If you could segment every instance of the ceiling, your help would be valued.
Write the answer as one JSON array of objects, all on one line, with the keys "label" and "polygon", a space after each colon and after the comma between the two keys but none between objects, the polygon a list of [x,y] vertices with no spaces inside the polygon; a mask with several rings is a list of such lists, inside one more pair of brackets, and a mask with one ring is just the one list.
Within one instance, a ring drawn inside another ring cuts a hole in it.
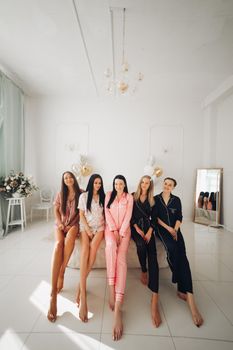
[{"label": "ceiling", "polygon": [[142,72],[145,78],[138,88],[140,96],[152,96],[158,91],[171,95],[175,90],[199,92],[202,99],[233,73],[233,0],[86,0],[0,0],[0,64],[4,69],[28,95],[77,95],[81,98],[106,95],[106,80],[104,73],[107,67],[112,67],[113,58],[110,7],[114,9],[113,35],[115,52],[116,72],[120,69],[120,58],[122,54],[122,12],[119,8],[126,7],[125,48],[125,55],[129,63],[130,85],[134,84],[138,71]]}]

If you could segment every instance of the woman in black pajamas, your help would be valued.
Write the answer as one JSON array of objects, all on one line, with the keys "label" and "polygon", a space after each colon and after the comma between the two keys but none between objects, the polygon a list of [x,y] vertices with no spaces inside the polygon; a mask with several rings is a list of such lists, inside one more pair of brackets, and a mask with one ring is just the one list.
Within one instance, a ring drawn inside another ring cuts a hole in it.
[{"label": "woman in black pajamas", "polygon": [[[151,310],[152,322],[157,327],[160,325],[161,321],[158,305],[158,267],[156,249],[154,231],[151,219],[152,207],[154,206],[153,189],[153,182],[150,176],[146,176],[141,177],[137,190],[134,194],[134,201],[133,212],[131,222],[131,229],[132,237],[136,244],[137,248],[137,252],[142,271],[141,276],[141,280],[143,284],[147,284],[149,289],[152,291]],[[147,276],[147,262],[148,264],[148,276]]]},{"label": "woman in black pajamas", "polygon": [[195,303],[193,295],[193,290],[191,273],[188,260],[186,254],[185,244],[180,228],[182,220],[182,211],[180,198],[171,193],[176,185],[176,180],[168,177],[164,179],[163,192],[155,197],[155,205],[152,213],[153,221],[157,222],[156,233],[166,249],[168,262],[172,272],[172,282],[177,284],[177,294],[179,297],[187,302],[191,312],[194,324],[199,327],[203,322],[202,316],[200,314]]}]

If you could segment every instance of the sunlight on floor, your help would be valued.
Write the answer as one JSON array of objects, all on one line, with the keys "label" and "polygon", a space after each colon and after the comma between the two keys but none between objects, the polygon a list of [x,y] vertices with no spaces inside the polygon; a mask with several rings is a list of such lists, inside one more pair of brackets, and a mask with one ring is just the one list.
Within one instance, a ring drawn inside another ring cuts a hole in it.
[{"label": "sunlight on floor", "polygon": [[[61,326],[60,329],[63,330],[66,335],[71,341],[77,345],[78,349],[87,350],[94,350],[98,349],[100,345],[100,341],[97,340],[91,337],[90,335],[88,336],[84,334],[80,333],[73,332],[69,332],[69,330],[67,327],[63,326]],[[107,349],[111,350],[113,348],[107,347],[104,349],[109,350]]]},{"label": "sunlight on floor", "polygon": [[1,337],[0,340],[0,349],[13,350],[17,350],[23,345],[24,341],[22,341],[21,337],[15,333],[14,332],[12,329],[7,329]]},{"label": "sunlight on floor", "polygon": [[[45,281],[42,281],[38,286],[31,296],[30,298],[30,302],[32,302],[46,317],[49,305],[49,297],[51,288],[49,284]],[[59,294],[58,296],[57,303],[59,312],[58,313],[58,317],[63,315],[65,313],[71,313],[76,319],[80,321],[79,317],[78,316],[78,309],[75,303],[66,298]],[[94,314],[90,312],[88,312],[88,319],[92,318]]]}]

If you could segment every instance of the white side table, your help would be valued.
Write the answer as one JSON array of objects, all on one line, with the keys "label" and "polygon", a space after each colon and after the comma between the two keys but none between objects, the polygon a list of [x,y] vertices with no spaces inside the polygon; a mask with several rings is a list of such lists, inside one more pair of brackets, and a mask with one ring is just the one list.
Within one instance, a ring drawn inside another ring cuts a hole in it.
[{"label": "white side table", "polygon": [[[7,214],[6,229],[6,235],[8,232],[8,227],[10,226],[17,225],[21,225],[21,228],[23,232],[25,225],[26,227],[26,217],[25,202],[25,198],[23,197],[19,197],[21,198],[9,198],[7,199],[9,202]],[[15,207],[19,207],[20,209],[20,217],[17,219],[14,218],[14,209]]]}]

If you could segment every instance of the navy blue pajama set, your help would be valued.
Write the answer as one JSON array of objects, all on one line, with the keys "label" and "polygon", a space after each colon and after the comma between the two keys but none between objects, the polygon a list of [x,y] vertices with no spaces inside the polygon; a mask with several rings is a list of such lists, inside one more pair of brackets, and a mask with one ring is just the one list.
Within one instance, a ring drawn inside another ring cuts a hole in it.
[{"label": "navy blue pajama set", "polygon": [[[133,211],[131,221],[131,233],[132,237],[136,244],[137,249],[137,253],[139,260],[142,272],[147,272],[147,264],[148,266],[148,287],[153,293],[158,293],[158,285],[159,271],[157,259],[156,245],[155,243],[154,226],[151,219],[152,209],[147,198],[143,203],[139,200],[134,202]],[[135,224],[146,234],[150,226],[153,230],[150,241],[147,243],[136,230],[133,225]]]},{"label": "navy blue pajama set", "polygon": [[[178,284],[178,291],[184,293],[193,293],[192,281],[191,272],[188,260],[186,254],[185,244],[180,228],[177,232],[177,242],[173,237],[165,228],[158,224],[156,225],[155,233],[162,242],[166,250],[168,263],[172,272],[172,282]],[[152,215],[153,221],[157,222],[158,217],[165,223],[173,228],[175,227],[176,221],[182,222],[182,210],[180,198],[172,194],[171,193],[170,198],[166,206],[164,201],[161,192],[161,194],[155,196],[155,204],[153,208]]]}]

